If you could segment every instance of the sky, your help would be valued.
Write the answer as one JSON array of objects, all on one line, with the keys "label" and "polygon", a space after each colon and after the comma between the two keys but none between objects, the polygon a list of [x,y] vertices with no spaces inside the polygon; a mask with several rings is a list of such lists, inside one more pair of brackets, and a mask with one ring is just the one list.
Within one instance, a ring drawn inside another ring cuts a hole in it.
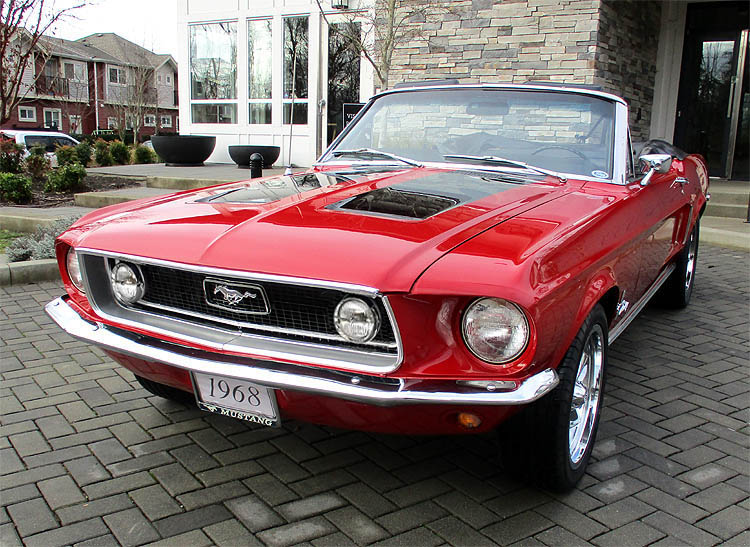
[{"label": "sky", "polygon": [[[177,51],[176,0],[92,0],[89,5],[71,12],[73,15],[57,25],[53,33],[55,37],[73,40],[99,32],[112,32],[159,54],[171,54],[176,57]],[[80,0],[55,0],[54,5],[60,8],[80,4]]]}]

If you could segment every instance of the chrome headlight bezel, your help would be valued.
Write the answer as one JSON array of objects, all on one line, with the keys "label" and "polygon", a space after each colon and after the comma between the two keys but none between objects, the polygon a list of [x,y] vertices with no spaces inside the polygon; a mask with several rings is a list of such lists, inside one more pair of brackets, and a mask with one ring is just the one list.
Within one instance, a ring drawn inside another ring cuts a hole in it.
[{"label": "chrome headlight bezel", "polygon": [[[131,306],[143,298],[145,291],[145,283],[143,275],[138,266],[132,263],[119,261],[114,264],[110,271],[110,283],[113,295],[120,304],[127,306]],[[118,280],[120,274],[123,276]]]},{"label": "chrome headlight bezel", "polygon": [[[342,299],[335,308],[333,317],[335,329],[340,336],[346,340],[353,343],[363,344],[369,342],[376,336],[380,329],[381,320],[378,310],[373,306],[361,298],[347,296]],[[361,314],[366,315],[366,320],[369,324],[365,336],[354,336],[348,328],[346,322],[352,319],[343,317],[346,305],[351,305],[359,308]]]},{"label": "chrome headlight bezel", "polygon": [[66,257],[66,269],[68,277],[75,288],[80,292],[85,294],[85,290],[84,286],[82,273],[80,267],[80,262],[76,251],[74,247],[70,247],[67,252]]},{"label": "chrome headlight bezel", "polygon": [[[530,323],[526,314],[520,306],[505,299],[492,297],[482,297],[474,300],[465,308],[461,323],[461,332],[464,343],[473,355],[484,362],[494,365],[501,365],[512,362],[522,355],[528,347],[531,336]],[[510,336],[520,336],[522,340],[515,342],[511,352],[505,352],[493,355],[487,348],[481,348],[470,332],[471,324],[480,319],[474,317],[472,313],[482,313],[481,306],[486,306],[485,313],[491,307],[498,309],[504,309],[510,316],[511,329],[516,329],[516,333]]]}]

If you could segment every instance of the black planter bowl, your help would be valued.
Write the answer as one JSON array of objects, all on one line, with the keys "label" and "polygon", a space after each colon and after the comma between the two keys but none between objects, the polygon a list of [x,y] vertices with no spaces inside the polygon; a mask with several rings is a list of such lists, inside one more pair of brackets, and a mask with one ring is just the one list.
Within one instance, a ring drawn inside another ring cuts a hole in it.
[{"label": "black planter bowl", "polygon": [[205,160],[210,156],[214,149],[216,142],[216,136],[182,135],[156,135],[151,137],[151,141],[155,151],[162,160],[164,160],[167,166],[202,166]]},{"label": "black planter bowl", "polygon": [[260,153],[263,157],[263,168],[268,168],[272,166],[278,158],[280,154],[280,147],[268,145],[232,145],[228,147],[230,158],[241,168],[249,168],[250,156],[254,153]]}]

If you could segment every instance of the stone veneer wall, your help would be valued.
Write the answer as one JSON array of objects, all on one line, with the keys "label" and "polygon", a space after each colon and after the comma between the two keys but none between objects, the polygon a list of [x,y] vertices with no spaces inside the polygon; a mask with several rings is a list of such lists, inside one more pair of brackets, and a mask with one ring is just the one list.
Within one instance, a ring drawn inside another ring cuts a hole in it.
[{"label": "stone veneer wall", "polygon": [[649,130],[660,19],[660,6],[656,1],[610,0],[453,0],[445,3],[451,9],[436,22],[413,22],[421,29],[419,37],[395,50],[388,85],[403,81],[448,78],[457,78],[462,83],[525,82],[529,80],[548,80],[569,83],[595,84],[624,97],[631,105],[631,118],[634,140],[647,140]]},{"label": "stone veneer wall", "polygon": [[627,100],[630,106],[630,124],[632,137],[635,142],[648,140],[654,96],[657,51],[661,20],[661,3],[654,1],[619,0],[602,0],[599,20],[598,43],[595,61],[597,73],[594,82],[605,90],[621,96]]}]

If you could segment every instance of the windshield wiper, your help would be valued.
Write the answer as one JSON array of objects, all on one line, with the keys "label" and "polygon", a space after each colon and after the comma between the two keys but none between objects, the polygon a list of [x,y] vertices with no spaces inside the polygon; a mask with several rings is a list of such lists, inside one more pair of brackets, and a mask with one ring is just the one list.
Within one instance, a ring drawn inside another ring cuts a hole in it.
[{"label": "windshield wiper", "polygon": [[376,158],[378,157],[396,160],[406,164],[418,167],[422,167],[421,163],[412,159],[403,157],[383,151],[369,148],[359,148],[361,149],[339,150],[335,150],[330,154],[335,157],[343,156],[364,157]]},{"label": "windshield wiper", "polygon": [[554,176],[560,180],[560,182],[566,182],[568,178],[554,171],[530,165],[524,162],[495,156],[481,156],[452,154],[442,156],[446,159],[454,159],[474,161],[485,163],[504,165],[527,169],[542,174]]}]

